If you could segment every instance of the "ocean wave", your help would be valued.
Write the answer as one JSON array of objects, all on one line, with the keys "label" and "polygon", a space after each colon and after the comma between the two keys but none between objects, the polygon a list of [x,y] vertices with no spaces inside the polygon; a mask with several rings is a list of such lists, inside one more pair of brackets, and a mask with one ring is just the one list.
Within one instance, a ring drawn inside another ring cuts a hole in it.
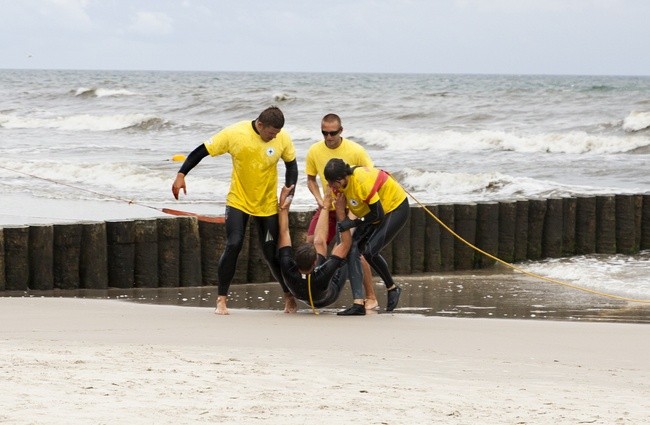
[{"label": "ocean wave", "polygon": [[644,130],[650,128],[650,112],[636,111],[632,111],[623,121],[622,128],[627,132],[636,132]]},{"label": "ocean wave", "polygon": [[429,133],[405,131],[396,132],[373,129],[366,131],[357,132],[349,137],[363,144],[393,151],[428,151],[435,150],[441,152],[462,152],[475,153],[479,151],[505,151],[523,153],[557,153],[580,154],[606,154],[631,152],[639,148],[650,145],[650,140],[640,137],[610,136],[577,131],[562,133],[548,133],[528,135],[524,135],[500,131],[491,131],[485,130],[465,133],[457,131],[427,132]]},{"label": "ocean wave", "polygon": [[133,114],[97,115],[80,114],[63,117],[40,118],[38,117],[25,117],[0,114],[0,127],[11,129],[32,129],[45,128],[69,131],[88,131],[97,132],[112,131],[133,128],[145,130],[155,130],[164,127],[170,123],[166,120],[156,116],[137,113]]},{"label": "ocean wave", "polygon": [[74,94],[74,96],[84,98],[95,97],[102,98],[100,97],[121,96],[132,96],[137,94],[137,93],[124,89],[117,89],[95,88],[81,87],[70,92]]}]

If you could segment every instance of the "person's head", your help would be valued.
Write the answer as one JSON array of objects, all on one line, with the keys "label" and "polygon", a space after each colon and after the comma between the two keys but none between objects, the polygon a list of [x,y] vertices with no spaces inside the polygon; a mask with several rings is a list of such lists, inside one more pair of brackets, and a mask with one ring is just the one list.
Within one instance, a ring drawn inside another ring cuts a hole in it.
[{"label": "person's head", "polygon": [[311,243],[304,243],[296,249],[294,257],[299,270],[305,273],[311,273],[314,267],[317,258],[317,254],[314,245]]},{"label": "person's head", "polygon": [[324,170],[324,175],[329,187],[334,191],[338,191],[347,187],[348,180],[348,176],[352,174],[352,170],[350,166],[341,159],[337,158],[332,158],[327,163]]},{"label": "person's head", "polygon": [[277,106],[273,106],[262,111],[256,120],[256,127],[261,137],[265,142],[269,142],[270,140],[274,139],[283,127],[285,122],[284,116],[281,110]]},{"label": "person's head", "polygon": [[324,116],[321,122],[321,131],[323,135],[325,143],[329,148],[334,149],[338,147],[341,143],[342,139],[341,135],[343,130],[340,117],[335,114],[331,113]]}]

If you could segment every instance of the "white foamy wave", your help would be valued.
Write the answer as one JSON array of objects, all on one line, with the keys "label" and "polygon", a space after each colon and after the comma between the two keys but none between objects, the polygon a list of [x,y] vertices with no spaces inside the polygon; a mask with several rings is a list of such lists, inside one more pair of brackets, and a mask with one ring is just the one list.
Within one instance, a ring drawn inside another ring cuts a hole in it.
[{"label": "white foamy wave", "polygon": [[596,188],[585,186],[568,186],[549,181],[523,177],[516,177],[496,172],[471,174],[466,173],[433,172],[411,169],[404,169],[393,175],[397,180],[417,197],[419,201],[430,203],[467,202],[474,202],[513,199],[545,198],[589,194],[614,193],[612,188]]},{"label": "white foamy wave", "polygon": [[[9,162],[7,168],[18,172],[4,171],[1,175],[14,179],[8,187],[15,192],[28,192],[34,196],[52,199],[80,199],[89,200],[108,199],[141,201],[172,202],[171,186],[177,170],[176,164],[170,165],[169,169],[156,170],[140,165],[128,162],[110,163],[68,163],[60,161],[40,161],[36,162]],[[181,199],[187,202],[212,202],[216,200],[224,200],[229,187],[229,182],[213,178],[207,178],[194,175],[187,179],[188,194]]]},{"label": "white foamy wave", "polygon": [[479,131],[468,133],[451,131],[424,133],[412,132],[389,132],[381,130],[372,130],[364,132],[358,132],[351,137],[367,145],[382,147],[392,151],[418,150],[429,151],[433,149],[440,152],[464,152],[475,153],[479,151],[511,151],[523,153],[559,153],[582,154],[604,154],[628,152],[641,147],[650,145],[650,141],[640,137],[635,138],[597,135],[584,132],[552,133],[533,135],[518,135],[511,133],[496,131]]},{"label": "white foamy wave", "polygon": [[84,114],[61,117],[23,117],[11,115],[4,115],[0,114],[0,126],[4,128],[19,129],[28,129],[45,128],[72,131],[91,131],[95,132],[110,131],[130,128],[155,129],[165,125],[167,121],[161,118],[151,115],[137,113],[135,114],[93,115]]},{"label": "white foamy wave", "polygon": [[633,111],[624,119],[622,127],[626,132],[635,132],[646,129],[650,128],[650,112],[641,112]]},{"label": "white foamy wave", "polygon": [[610,294],[639,299],[650,299],[650,275],[646,272],[650,267],[650,251],[645,251],[635,256],[617,255],[599,255],[579,256],[561,259],[552,259],[538,262],[524,263],[523,269],[584,288]]},{"label": "white foamy wave", "polygon": [[137,93],[124,89],[116,89],[94,88],[81,87],[74,91],[74,95],[80,97],[97,97],[124,96],[132,96],[137,94]]}]

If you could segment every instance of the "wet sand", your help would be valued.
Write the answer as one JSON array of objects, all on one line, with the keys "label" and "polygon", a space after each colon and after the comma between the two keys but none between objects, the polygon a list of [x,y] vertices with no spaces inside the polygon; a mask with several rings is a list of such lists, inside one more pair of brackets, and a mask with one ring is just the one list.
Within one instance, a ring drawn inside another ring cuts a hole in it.
[{"label": "wet sand", "polygon": [[[401,300],[394,314],[418,314],[422,315],[467,318],[500,318],[613,322],[650,323],[650,304],[630,303],[593,294],[538,280],[498,266],[487,270],[420,275],[398,276],[394,278],[403,289]],[[18,297],[66,297],[112,299],[152,304],[215,308],[216,286],[179,288],[149,288],[90,290],[6,291],[5,296]],[[231,285],[229,308],[259,310],[283,310],[282,291],[277,283]],[[330,314],[348,306],[351,301],[351,291],[346,287],[338,301],[320,312]],[[376,279],[375,286],[382,313],[385,305],[385,290],[382,283]],[[299,303],[300,313],[311,313],[311,308],[305,303]]]}]

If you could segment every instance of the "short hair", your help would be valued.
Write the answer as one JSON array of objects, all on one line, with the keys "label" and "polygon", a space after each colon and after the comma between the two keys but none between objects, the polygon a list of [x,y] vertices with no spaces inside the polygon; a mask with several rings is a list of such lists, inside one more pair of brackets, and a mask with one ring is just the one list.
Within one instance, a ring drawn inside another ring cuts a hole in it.
[{"label": "short hair", "polygon": [[339,158],[331,158],[325,166],[324,173],[325,179],[329,182],[336,181],[344,178],[348,175],[352,175],[352,170],[350,166],[341,159]]},{"label": "short hair", "polygon": [[295,257],[296,263],[299,269],[304,271],[306,270],[310,270],[316,261],[317,255],[314,245],[311,243],[304,243],[297,247],[295,253]]},{"label": "short hair", "polygon": [[322,122],[337,122],[341,127],[341,121],[340,117],[336,114],[332,113],[329,113],[322,118]]},{"label": "short hair", "polygon": [[266,126],[267,125],[277,129],[282,129],[285,123],[285,119],[283,114],[281,110],[276,106],[271,106],[260,113],[259,118],[258,116],[257,121]]}]

